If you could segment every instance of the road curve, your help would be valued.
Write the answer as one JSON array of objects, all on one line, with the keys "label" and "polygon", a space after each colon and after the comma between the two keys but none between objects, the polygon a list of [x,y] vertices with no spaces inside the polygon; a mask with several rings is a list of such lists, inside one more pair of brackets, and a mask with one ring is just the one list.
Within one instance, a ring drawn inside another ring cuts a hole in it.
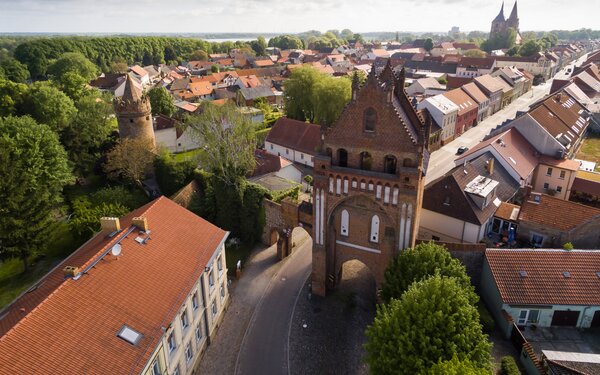
[{"label": "road curve", "polygon": [[236,375],[271,374],[275,375],[279,374],[288,375],[288,333],[298,292],[303,286],[311,271],[312,249],[312,240],[308,237],[292,254],[278,272],[273,277],[253,315],[242,342],[236,365]]}]

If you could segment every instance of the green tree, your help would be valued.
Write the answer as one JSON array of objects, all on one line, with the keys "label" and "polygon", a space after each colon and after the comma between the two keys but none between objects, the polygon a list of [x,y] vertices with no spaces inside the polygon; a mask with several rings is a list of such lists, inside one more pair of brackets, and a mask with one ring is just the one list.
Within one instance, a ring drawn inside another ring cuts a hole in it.
[{"label": "green tree", "polygon": [[0,69],[4,71],[4,76],[8,79],[14,82],[20,83],[24,83],[30,78],[30,74],[27,66],[21,63],[17,60],[13,58],[9,58],[1,61],[0,64]]},{"label": "green tree", "polygon": [[71,99],[76,100],[82,96],[86,90],[88,80],[81,76],[77,72],[69,71],[64,73],[61,77],[57,79],[56,83],[60,89],[62,91],[70,97]]},{"label": "green tree", "polygon": [[122,186],[111,186],[109,187],[101,188],[92,194],[89,199],[93,206],[97,206],[104,204],[120,205],[130,210],[136,209],[137,208],[148,202],[147,197],[139,192],[139,190],[132,190]]},{"label": "green tree", "polygon": [[178,57],[176,52],[173,47],[169,45],[170,46],[166,46],[164,50],[164,59],[169,63],[177,63],[178,61]]},{"label": "green tree", "polygon": [[214,73],[219,73],[220,70],[219,65],[215,64],[211,65],[211,72]]},{"label": "green tree", "polygon": [[149,90],[148,94],[150,101],[153,114],[162,114],[170,117],[176,112],[177,108],[174,103],[173,99],[169,92],[166,88],[157,86]]},{"label": "green tree", "polygon": [[256,39],[258,40],[252,41],[250,42],[250,46],[257,56],[262,56],[266,55],[266,52],[267,44],[264,37],[260,36]]},{"label": "green tree", "polygon": [[471,292],[473,303],[477,300],[469,277],[464,266],[460,261],[452,257],[445,247],[430,242],[417,244],[413,249],[408,249],[403,251],[394,257],[387,267],[384,276],[384,281],[381,288],[381,297],[385,302],[389,301],[393,298],[400,298],[404,292],[408,289],[411,284],[437,274],[442,276],[455,277],[463,288]]},{"label": "green tree", "polygon": [[169,151],[165,149],[159,154],[154,163],[154,168],[157,182],[163,194],[167,196],[171,196],[191,181],[193,180],[195,170],[197,165],[197,161],[191,159],[187,159],[182,161],[178,161],[173,157]]},{"label": "green tree", "polygon": [[103,169],[111,180],[123,180],[132,183],[141,188],[143,188],[142,182],[146,176],[152,169],[155,156],[152,151],[152,146],[148,140],[140,139],[122,138],[107,155],[107,159]]},{"label": "green tree", "polygon": [[339,117],[346,104],[350,101],[352,93],[351,85],[351,81],[347,79],[338,79],[327,76],[319,80],[314,86],[314,92],[313,96],[315,115],[314,122],[327,126],[331,126]]},{"label": "green tree", "polygon": [[530,40],[526,42],[519,48],[519,55],[527,57],[527,56],[531,56],[541,51],[541,47],[539,43],[535,40]]},{"label": "green tree", "polygon": [[424,43],[424,49],[428,52],[430,52],[433,48],[433,42],[431,38],[427,38]]},{"label": "green tree", "polygon": [[469,359],[476,367],[491,370],[491,345],[482,331],[477,310],[472,304],[470,293],[454,278],[437,275],[412,284],[400,299],[392,299],[390,303],[379,307],[374,321],[367,329],[366,358],[371,374],[416,374],[424,372],[440,361],[450,360],[455,354],[460,360]]},{"label": "green tree", "polygon": [[469,49],[471,50],[467,50],[464,54],[464,56],[469,57],[486,57],[487,55],[485,52],[479,49]]},{"label": "green tree", "polygon": [[129,208],[117,203],[101,203],[97,205],[93,205],[86,197],[79,197],[73,200],[72,205],[74,215],[70,223],[73,232],[82,238],[88,238],[100,230],[100,218],[105,217],[119,217],[123,216],[129,212]]},{"label": "green tree", "polygon": [[316,69],[308,66],[304,66],[293,70],[290,77],[286,82],[284,88],[284,98],[286,113],[288,117],[302,121],[312,121],[315,116],[314,102],[313,97],[315,85],[322,77]]},{"label": "green tree", "polygon": [[30,86],[21,109],[21,114],[30,115],[37,121],[47,125],[59,135],[73,118],[76,113],[76,109],[72,100],[64,93],[58,89],[44,82],[37,82]]},{"label": "green tree", "polygon": [[48,73],[54,76],[59,81],[66,72],[74,72],[88,81],[97,77],[98,70],[96,66],[81,53],[73,52],[68,52],[60,56],[48,69]]},{"label": "green tree", "polygon": [[500,370],[501,375],[521,375],[521,373],[515,360],[512,356],[505,356],[501,358],[501,372]]},{"label": "green tree", "polygon": [[198,143],[203,145],[205,151],[201,155],[201,164],[211,172],[227,184],[236,184],[239,178],[254,170],[255,164],[254,152],[255,146],[255,139],[254,126],[250,118],[242,114],[234,104],[228,104],[221,106],[205,103],[201,114],[188,117],[185,122]]},{"label": "green tree", "polygon": [[0,176],[0,200],[3,204],[0,208],[0,259],[21,258],[27,272],[29,256],[42,249],[49,225],[54,219],[52,212],[62,200],[62,188],[72,180],[66,153],[60,144],[57,136],[48,126],[36,123],[31,117],[0,117]]},{"label": "green tree", "polygon": [[197,50],[188,56],[188,60],[191,61],[208,61],[209,57],[207,53],[205,51],[201,50]]},{"label": "green tree", "polygon": [[7,80],[0,79],[0,117],[14,115],[17,113],[18,109],[22,107],[24,99],[27,93],[28,88],[25,84],[17,83]]},{"label": "green tree", "polygon": [[457,356],[453,356],[451,360],[442,361],[434,365],[427,371],[427,375],[491,375],[491,372],[489,370],[476,367],[472,362],[466,359],[461,361]]},{"label": "green tree", "polygon": [[283,50],[292,49],[303,49],[303,43],[301,39],[295,36],[289,35],[280,35],[282,36],[277,36],[270,39],[268,45],[271,47],[275,47],[279,48]]},{"label": "green tree", "polygon": [[94,165],[100,159],[101,155],[102,146],[107,140],[110,134],[116,127],[114,116],[114,111],[109,98],[107,95],[101,95],[98,91],[94,90],[88,92],[78,100],[76,104],[77,112],[73,120],[64,129],[61,135],[61,141],[68,153],[70,161],[73,163],[74,169],[78,175],[83,176],[91,172]]}]

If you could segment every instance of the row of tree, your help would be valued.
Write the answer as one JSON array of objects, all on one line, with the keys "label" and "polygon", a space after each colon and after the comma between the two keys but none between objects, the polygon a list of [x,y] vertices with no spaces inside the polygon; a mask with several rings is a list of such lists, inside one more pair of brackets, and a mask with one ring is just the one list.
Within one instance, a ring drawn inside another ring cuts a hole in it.
[{"label": "row of tree", "polygon": [[374,323],[367,328],[366,359],[371,373],[384,374],[489,374],[491,370],[491,345],[482,329],[476,304],[478,299],[464,266],[456,259],[452,257],[444,247],[429,242],[403,252],[394,258],[386,270],[381,292],[384,304],[379,306]]}]

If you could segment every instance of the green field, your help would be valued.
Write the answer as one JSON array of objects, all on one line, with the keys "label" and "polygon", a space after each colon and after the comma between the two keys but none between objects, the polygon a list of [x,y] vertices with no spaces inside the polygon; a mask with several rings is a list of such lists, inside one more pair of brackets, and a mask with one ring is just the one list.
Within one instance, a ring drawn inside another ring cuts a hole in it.
[{"label": "green field", "polygon": [[596,171],[600,171],[600,136],[596,135],[592,135],[584,139],[581,147],[576,155],[576,158],[597,163]]}]

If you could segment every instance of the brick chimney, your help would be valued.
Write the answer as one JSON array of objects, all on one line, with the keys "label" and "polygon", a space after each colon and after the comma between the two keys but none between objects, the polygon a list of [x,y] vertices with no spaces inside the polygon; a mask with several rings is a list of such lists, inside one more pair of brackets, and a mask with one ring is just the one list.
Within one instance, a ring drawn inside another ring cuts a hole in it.
[{"label": "brick chimney", "polygon": [[132,224],[136,226],[141,230],[145,232],[147,232],[149,228],[148,226],[148,222],[146,217],[134,217],[132,220]]},{"label": "brick chimney", "polygon": [[115,232],[120,230],[120,223],[119,218],[115,217],[103,217],[100,219],[101,225],[101,227],[102,231],[106,231],[110,233]]}]

